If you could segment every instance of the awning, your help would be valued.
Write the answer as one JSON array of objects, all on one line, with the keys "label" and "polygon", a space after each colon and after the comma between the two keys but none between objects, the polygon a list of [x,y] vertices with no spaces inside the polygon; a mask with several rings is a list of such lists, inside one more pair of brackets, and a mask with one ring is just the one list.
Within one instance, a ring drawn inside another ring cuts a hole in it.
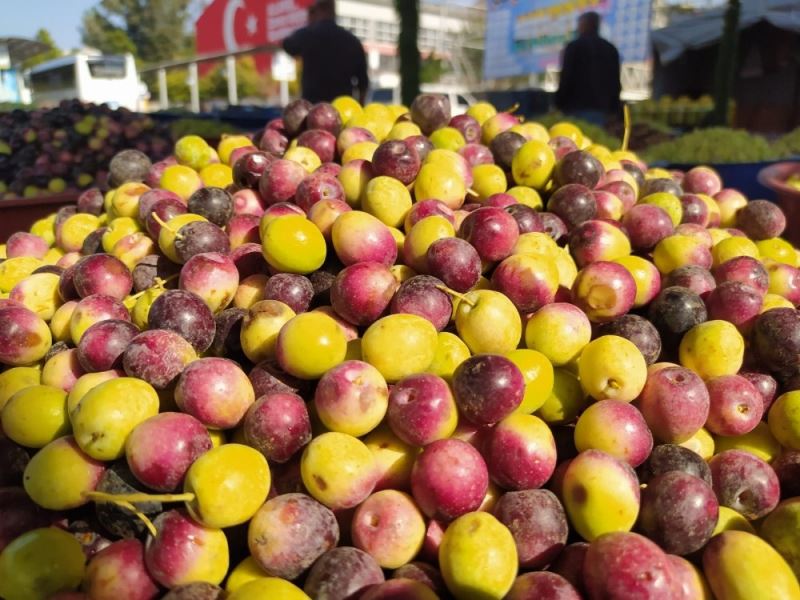
[{"label": "awning", "polygon": [[12,66],[20,63],[27,59],[50,49],[48,45],[38,41],[29,39],[12,37],[0,37],[0,53],[2,53],[1,49],[5,49],[6,53],[10,60]]},{"label": "awning", "polygon": [[[721,38],[724,24],[725,4],[723,6],[699,13],[678,18],[669,26],[652,32],[651,39],[663,65],[675,60],[685,52],[689,50],[699,49],[713,44]],[[743,0],[741,6],[739,29],[746,29],[762,21],[768,22],[774,27],[800,33],[800,3],[796,0]]]}]

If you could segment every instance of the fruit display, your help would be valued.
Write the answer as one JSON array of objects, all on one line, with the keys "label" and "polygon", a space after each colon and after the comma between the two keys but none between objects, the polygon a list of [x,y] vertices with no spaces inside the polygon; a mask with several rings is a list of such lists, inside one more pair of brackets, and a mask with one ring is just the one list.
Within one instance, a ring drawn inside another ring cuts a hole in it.
[{"label": "fruit display", "polygon": [[130,148],[111,159],[108,193],[92,187],[77,202],[11,236],[0,248],[0,597],[6,600],[228,599],[232,600],[531,599],[800,600],[800,252],[781,238],[788,221],[776,204],[744,197],[706,166],[679,173],[650,167],[635,153],[595,143],[573,123],[531,123],[481,102],[454,119],[446,97],[426,93],[407,108],[336,99],[332,104],[294,101],[256,137],[226,135],[215,149],[195,134],[180,138],[170,156],[157,162]]},{"label": "fruit display", "polygon": [[782,156],[778,148],[770,143],[765,137],[745,131],[719,127],[699,129],[653,146],[643,152],[643,156],[647,161],[684,164],[733,163],[749,163],[773,160]]},{"label": "fruit display", "polygon": [[777,139],[774,144],[777,149],[779,156],[788,158],[800,156],[800,126],[782,136]]},{"label": "fruit display", "polygon": [[156,161],[171,153],[172,135],[168,127],[146,116],[123,109],[111,109],[105,105],[84,104],[77,101],[62,101],[57,108],[30,111],[19,109],[0,113],[0,198],[32,197],[69,191],[75,192],[95,186],[105,187],[110,160],[119,151],[130,148],[139,150]]},{"label": "fruit display", "polygon": [[[645,118],[635,117],[630,129],[628,149],[635,151],[643,151],[655,145],[675,139],[680,134],[672,127],[660,122]],[[622,139],[624,132],[624,123],[621,121],[611,123],[607,127],[613,136]]]},{"label": "fruit display", "polygon": [[207,139],[218,139],[225,135],[230,135],[242,133],[239,129],[223,122],[206,119],[193,118],[190,116],[184,116],[170,123],[169,128],[172,137],[176,140],[186,135],[197,135]]},{"label": "fruit display", "polygon": [[557,124],[567,121],[579,128],[583,135],[588,136],[596,143],[600,144],[609,148],[617,148],[621,145],[622,131],[610,133],[605,128],[590,122],[566,116],[558,111],[553,111],[539,118],[537,121],[549,128]]},{"label": "fruit display", "polygon": [[[713,98],[707,94],[695,99],[685,96],[674,97],[669,95],[663,95],[656,99],[647,99],[643,101],[632,103],[631,108],[634,118],[643,118],[677,127],[694,127],[702,125],[714,109]],[[732,122],[735,112],[735,102],[731,100],[728,112],[728,122]]]}]

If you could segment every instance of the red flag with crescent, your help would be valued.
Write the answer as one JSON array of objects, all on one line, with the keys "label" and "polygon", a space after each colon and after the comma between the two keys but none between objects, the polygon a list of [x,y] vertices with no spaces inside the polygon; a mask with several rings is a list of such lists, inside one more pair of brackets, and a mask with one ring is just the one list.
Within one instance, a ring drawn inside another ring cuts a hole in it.
[{"label": "red flag with crescent", "polygon": [[[307,18],[307,10],[314,0],[214,0],[195,22],[196,46],[198,54],[221,53],[271,43],[277,44],[294,30],[305,25]],[[270,56],[262,53],[255,55],[256,67],[262,73],[268,71],[270,64]],[[200,70],[203,74],[214,67],[211,63],[200,65]]]}]

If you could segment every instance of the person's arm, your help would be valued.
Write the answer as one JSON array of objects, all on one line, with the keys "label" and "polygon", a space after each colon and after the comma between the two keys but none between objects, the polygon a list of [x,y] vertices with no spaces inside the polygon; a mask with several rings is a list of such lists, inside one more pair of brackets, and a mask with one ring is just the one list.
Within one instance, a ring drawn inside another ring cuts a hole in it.
[{"label": "person's arm", "polygon": [[564,49],[562,53],[561,68],[559,79],[559,86],[555,95],[555,101],[556,107],[563,110],[572,92],[572,88],[575,68],[574,45],[570,43]]},{"label": "person's arm", "polygon": [[297,56],[301,54],[306,44],[306,40],[309,34],[308,27],[302,27],[285,38],[282,43],[283,50],[292,56]]},{"label": "person's arm", "polygon": [[369,84],[369,78],[368,74],[366,54],[359,42],[359,49],[356,67],[356,76],[358,83],[359,102],[363,105],[366,103],[367,92]]}]

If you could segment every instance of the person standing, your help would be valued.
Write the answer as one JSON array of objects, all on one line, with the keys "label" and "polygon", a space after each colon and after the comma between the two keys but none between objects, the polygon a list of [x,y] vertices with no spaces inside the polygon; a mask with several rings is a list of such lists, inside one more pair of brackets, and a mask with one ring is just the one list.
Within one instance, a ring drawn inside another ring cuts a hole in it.
[{"label": "person standing", "polygon": [[567,115],[582,119],[602,126],[609,118],[618,114],[620,107],[620,58],[616,46],[599,36],[600,16],[595,12],[588,12],[581,15],[578,20],[578,34],[576,39],[567,44],[563,51],[559,86],[555,98],[556,106]]},{"label": "person standing", "polygon": [[302,96],[311,103],[328,102],[341,95],[355,96],[364,105],[369,82],[367,71],[367,60],[363,46],[356,36],[336,23],[335,0],[318,0],[309,10],[309,24],[295,32],[283,40],[283,48],[289,55],[302,58]]}]

